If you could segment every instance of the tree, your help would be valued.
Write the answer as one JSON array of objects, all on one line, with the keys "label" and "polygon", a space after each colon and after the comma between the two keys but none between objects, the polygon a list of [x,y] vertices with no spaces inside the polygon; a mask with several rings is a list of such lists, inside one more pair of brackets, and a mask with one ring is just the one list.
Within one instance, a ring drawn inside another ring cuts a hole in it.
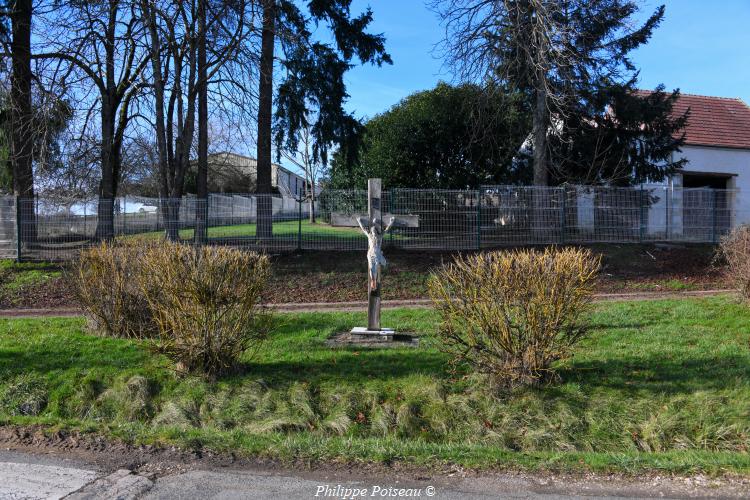
[{"label": "tree", "polygon": [[322,168],[320,160],[314,159],[312,149],[313,145],[310,128],[309,126],[299,132],[298,143],[300,148],[293,154],[289,152],[283,152],[284,156],[292,163],[303,172],[305,179],[306,198],[309,205],[309,222],[314,224],[316,221],[315,209],[316,197],[316,188]]},{"label": "tree", "polygon": [[486,90],[474,83],[456,86],[440,83],[433,89],[412,94],[386,112],[371,119],[365,125],[362,143],[354,159],[346,157],[345,151],[336,152],[332,164],[330,186],[337,188],[365,187],[369,177],[380,177],[390,187],[416,187],[450,189],[475,188],[483,184],[517,183],[531,180],[526,172],[517,168],[518,163],[513,161],[527,134],[530,118],[521,96]]},{"label": "tree", "polygon": [[[326,163],[328,150],[334,144],[345,144],[351,147],[360,128],[359,122],[342,108],[347,96],[343,77],[355,57],[362,63],[382,64],[392,62],[384,47],[384,37],[366,32],[373,18],[370,9],[355,18],[350,15],[351,0],[310,0],[304,12],[291,0],[262,0],[263,13],[257,124],[257,192],[259,196],[257,234],[261,238],[272,237],[271,180],[272,146],[274,141],[280,157],[281,150],[294,151],[298,149],[298,131],[310,126],[313,160]],[[282,49],[279,65],[284,77],[278,87],[277,108],[273,113],[273,76],[277,45]],[[314,36],[312,27],[327,24],[334,43],[324,43]],[[313,123],[308,122],[309,116],[316,116]]]},{"label": "tree", "polygon": [[33,201],[34,191],[32,158],[33,152],[33,143],[32,124],[33,120],[32,99],[31,44],[31,26],[33,9],[32,0],[16,0],[10,4],[11,30],[12,35],[11,48],[12,70],[10,96],[10,159],[12,167],[13,187],[14,194],[20,198],[18,216],[24,231],[17,237],[28,242],[36,241],[36,227]]},{"label": "tree", "polygon": [[[32,115],[29,124],[29,133],[24,137],[31,142],[34,193],[38,192],[37,181],[42,181],[53,171],[59,170],[63,164],[63,154],[61,150],[61,137],[67,129],[73,113],[71,105],[64,99],[32,86]],[[3,82],[0,86],[0,192],[14,192],[14,178],[13,157],[11,153],[11,142],[13,137],[12,110],[10,99],[10,92],[6,89],[10,86]],[[39,188],[45,187],[40,183]]]},{"label": "tree", "polygon": [[667,94],[661,86],[653,92],[638,92],[633,89],[634,82],[626,85],[613,85],[598,90],[577,113],[572,113],[565,117],[561,133],[551,138],[550,150],[557,161],[551,166],[551,179],[554,184],[568,182],[591,185],[601,184],[626,186],[641,183],[659,181],[681,168],[686,163],[684,158],[675,159],[674,153],[684,144],[685,136],[683,131],[688,119],[688,114],[673,116],[673,105],[679,97],[679,90]]},{"label": "tree", "polygon": [[121,176],[122,150],[126,130],[132,118],[130,107],[145,86],[141,76],[149,61],[150,54],[143,46],[144,25],[137,14],[137,2],[133,0],[109,0],[97,2],[84,2],[77,0],[56,3],[39,33],[40,41],[45,50],[31,56],[36,59],[54,59],[66,64],[70,67],[55,71],[55,75],[63,75],[77,81],[86,80],[89,85],[82,84],[79,97],[84,104],[92,85],[96,94],[96,99],[89,99],[89,108],[85,122],[81,127],[81,137],[87,134],[91,116],[97,109],[99,117],[100,165],[101,177],[99,181],[96,238],[108,240],[114,238],[114,204]]},{"label": "tree", "polygon": [[257,116],[258,130],[257,136],[256,173],[257,213],[256,236],[267,238],[272,237],[272,202],[271,198],[272,188],[272,160],[271,141],[273,91],[274,49],[277,25],[278,6],[276,0],[262,0],[262,37],[260,58],[259,93],[259,103]]},{"label": "tree", "polygon": [[641,26],[636,25],[631,18],[638,10],[638,0],[434,0],[434,4],[446,26],[445,45],[450,62],[461,77],[478,81],[490,81],[501,87],[526,94],[532,110],[532,137],[534,185],[548,185],[551,164],[560,159],[550,158],[549,137],[556,134],[566,135],[564,128],[575,123],[566,118],[578,114],[583,101],[588,100],[598,89],[629,81],[636,70],[627,54],[646,42],[664,17],[664,6],[659,6]]},{"label": "tree", "polygon": [[197,13],[198,19],[197,62],[198,78],[197,87],[198,109],[198,139],[197,172],[197,194],[195,240],[200,243],[207,239],[208,211],[208,72],[207,49],[207,6],[208,0],[198,0]]},{"label": "tree", "polygon": [[[217,1],[213,5],[207,0],[199,0],[193,3],[174,1],[155,2],[151,0],[141,0],[141,10],[149,32],[149,48],[151,56],[151,78],[154,100],[154,124],[160,180],[160,194],[166,209],[167,237],[173,240],[178,238],[180,199],[184,193],[185,181],[189,169],[196,128],[196,110],[198,115],[198,173],[197,184],[199,199],[207,200],[208,94],[210,79],[219,74],[226,62],[234,57],[249,28],[244,19],[246,4],[242,2]],[[200,242],[205,236],[205,206],[197,205],[197,238]],[[214,34],[209,43],[207,34],[212,27]],[[213,47],[210,59],[207,54],[207,45]]]}]

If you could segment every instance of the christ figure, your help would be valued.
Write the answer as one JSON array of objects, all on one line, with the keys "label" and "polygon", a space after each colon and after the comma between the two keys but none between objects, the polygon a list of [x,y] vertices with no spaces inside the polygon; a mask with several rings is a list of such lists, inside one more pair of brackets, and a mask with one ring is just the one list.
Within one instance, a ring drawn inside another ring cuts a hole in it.
[{"label": "christ figure", "polygon": [[395,217],[391,217],[385,229],[382,233],[376,219],[373,219],[368,231],[362,223],[362,218],[357,218],[357,221],[362,231],[368,239],[368,250],[367,254],[369,283],[371,291],[376,289],[379,282],[381,269],[386,267],[387,263],[382,251],[382,240],[383,234],[387,233],[391,228],[395,221]]}]

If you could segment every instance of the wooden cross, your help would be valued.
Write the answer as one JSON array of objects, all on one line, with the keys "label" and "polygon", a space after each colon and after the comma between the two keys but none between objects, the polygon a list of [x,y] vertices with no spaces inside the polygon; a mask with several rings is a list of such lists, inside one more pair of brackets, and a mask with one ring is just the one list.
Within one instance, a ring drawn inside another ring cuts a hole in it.
[{"label": "wooden cross", "polygon": [[[392,335],[393,330],[381,328],[381,272],[386,263],[382,253],[382,239],[386,232],[394,226],[405,227],[418,227],[418,216],[410,215],[398,215],[386,214],[387,226],[383,229],[382,204],[382,192],[381,179],[368,179],[368,205],[367,224],[363,224],[364,217],[354,216],[355,221],[368,238],[369,247],[367,256],[368,260],[368,329],[355,329],[355,333],[383,333]],[[336,214],[332,214],[332,222],[340,222],[332,225],[351,225],[340,219],[335,219]]]}]

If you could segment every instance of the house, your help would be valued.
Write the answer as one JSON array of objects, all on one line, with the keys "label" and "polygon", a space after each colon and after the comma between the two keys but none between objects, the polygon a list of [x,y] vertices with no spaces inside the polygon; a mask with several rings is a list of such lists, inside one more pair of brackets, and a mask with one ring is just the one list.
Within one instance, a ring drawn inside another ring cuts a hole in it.
[{"label": "house", "polygon": [[669,200],[671,207],[667,210],[651,209],[649,216],[649,227],[657,229],[667,227],[671,233],[681,234],[688,228],[709,230],[720,235],[733,227],[750,222],[750,107],[740,99],[686,94],[681,94],[672,111],[678,116],[690,111],[685,133],[686,140],[681,152],[674,153],[675,160],[683,158],[687,161],[683,168],[664,183],[672,194]]},{"label": "house", "polygon": [[[208,155],[208,184],[209,192],[216,193],[246,193],[255,191],[257,180],[257,159],[230,152],[221,152]],[[284,197],[302,198],[306,192],[306,183],[303,177],[275,163],[272,166],[272,186],[276,192]],[[195,159],[191,163],[191,169],[193,173],[197,167]]]}]

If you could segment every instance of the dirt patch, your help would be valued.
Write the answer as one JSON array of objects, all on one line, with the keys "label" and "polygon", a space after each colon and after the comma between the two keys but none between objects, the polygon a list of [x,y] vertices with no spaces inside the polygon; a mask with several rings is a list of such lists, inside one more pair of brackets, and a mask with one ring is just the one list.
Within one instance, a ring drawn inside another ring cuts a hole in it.
[{"label": "dirt patch", "polygon": [[65,268],[59,264],[45,264],[17,265],[6,265],[0,268],[0,309],[51,308],[57,309],[75,306],[72,287],[64,275]]},{"label": "dirt patch", "polygon": [[[700,291],[726,288],[724,277],[725,266],[715,260],[715,247],[708,245],[614,245],[594,245],[589,248],[603,255],[603,269],[597,289],[598,293]],[[268,304],[332,302],[357,302],[366,300],[366,269],[364,252],[310,252],[272,256],[274,272],[263,300]],[[32,280],[25,279],[25,273],[38,272],[24,267],[5,266],[0,273],[0,309],[55,309],[76,308],[76,304],[71,286],[64,276],[64,266],[43,263],[44,279]],[[457,253],[404,251],[390,249],[385,251],[390,265],[384,275],[383,300],[421,299],[426,297],[427,283],[431,270],[453,259]],[[20,283],[9,288],[6,283]]]},{"label": "dirt patch", "polygon": [[[597,289],[598,293],[639,292],[668,292],[725,289],[724,266],[715,259],[715,247],[708,245],[630,245],[594,245],[589,248],[603,256],[603,268]],[[330,252],[307,252],[302,254],[277,256],[273,260],[275,272],[266,295],[266,301],[270,303],[309,302],[338,302],[366,300],[366,272],[364,252],[337,252],[333,258]],[[383,300],[396,300],[426,298],[428,278],[432,269],[452,260],[459,253],[386,251],[389,266],[384,275]]]}]

